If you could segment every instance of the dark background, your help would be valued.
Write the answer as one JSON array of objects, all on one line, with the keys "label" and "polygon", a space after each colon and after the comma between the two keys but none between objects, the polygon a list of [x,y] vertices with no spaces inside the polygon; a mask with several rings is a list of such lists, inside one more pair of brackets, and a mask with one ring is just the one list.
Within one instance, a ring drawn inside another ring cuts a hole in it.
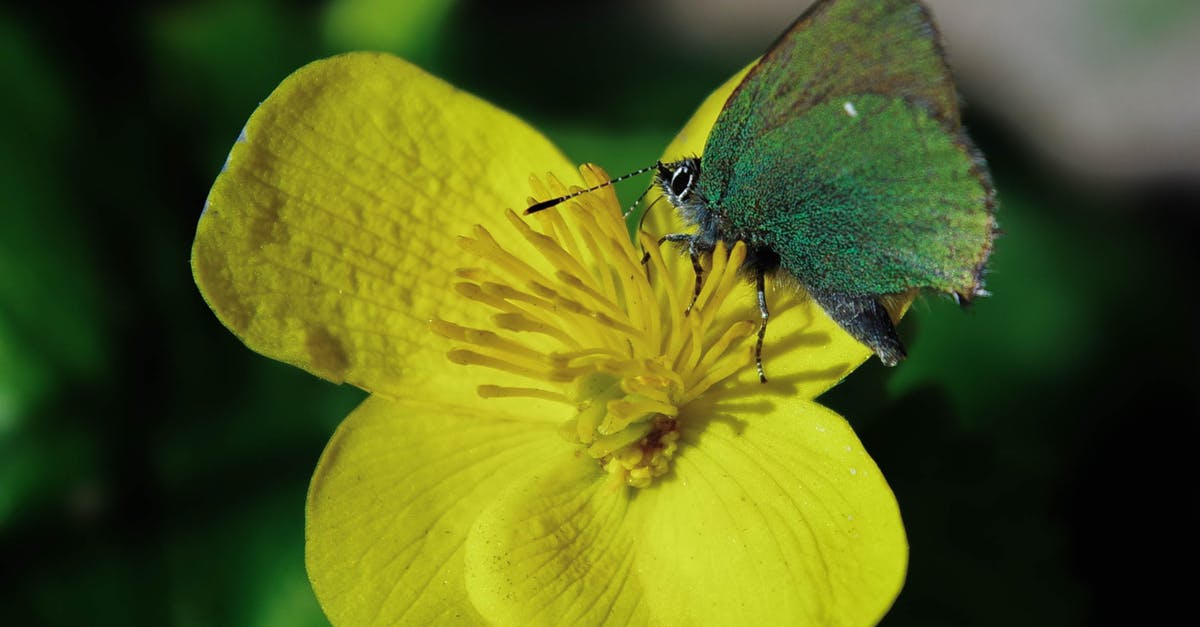
[{"label": "dark background", "polygon": [[[305,487],[327,437],[364,393],[332,385],[248,351],[216,321],[193,285],[188,260],[194,226],[210,185],[247,116],[281,79],[304,63],[345,49],[391,49],[534,123],[578,161],[595,161],[616,173],[651,163],[705,95],[762,50],[791,19],[771,17],[729,38],[689,35],[681,3],[595,3],[568,11],[557,3],[419,2],[306,2],[200,0],[154,4],[102,3],[66,10],[54,4],[0,7],[0,415],[0,623],[17,625],[323,625],[303,570],[303,512]],[[994,294],[966,314],[939,298],[924,298],[902,324],[912,357],[894,371],[869,363],[822,399],[850,420],[897,492],[911,544],[910,575],[886,625],[1072,625],[1117,622],[1127,613],[1148,624],[1181,610],[1195,583],[1167,569],[1194,572],[1196,488],[1188,451],[1196,446],[1198,321],[1193,301],[1200,165],[1182,158],[1135,170],[1073,167],[1070,144],[1044,149],[1052,124],[1020,109],[1022,67],[988,75],[1002,57],[978,55],[960,71],[971,132],[990,159],[1000,194],[1002,228],[989,285]],[[1180,2],[1146,2],[1150,25],[1140,41],[1149,68],[1154,47],[1200,16]],[[947,29],[951,53],[971,50],[972,36]],[[1176,78],[1194,81],[1198,59]],[[1185,116],[1178,133],[1200,136]],[[1193,112],[1200,102],[1181,100],[1174,107]]]}]

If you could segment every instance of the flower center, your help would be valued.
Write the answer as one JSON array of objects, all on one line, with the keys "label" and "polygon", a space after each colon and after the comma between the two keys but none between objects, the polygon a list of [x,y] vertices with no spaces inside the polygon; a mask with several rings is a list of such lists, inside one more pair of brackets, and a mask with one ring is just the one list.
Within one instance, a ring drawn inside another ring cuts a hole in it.
[{"label": "flower center", "polygon": [[[700,292],[689,312],[695,284],[690,263],[678,256],[664,258],[653,236],[639,232],[640,250],[630,241],[615,194],[607,187],[533,216],[528,223],[509,209],[505,217],[519,235],[503,243],[480,225],[458,243],[479,258],[483,266],[458,269],[456,292],[493,310],[493,329],[474,329],[435,319],[431,329],[457,343],[447,354],[454,363],[494,368],[529,380],[530,386],[484,385],[477,390],[482,397],[534,397],[567,403],[575,412],[560,431],[619,481],[642,488],[668,471],[680,437],[681,408],[718,383],[754,361],[748,340],[758,327],[756,321],[717,315],[738,280],[737,271],[746,255],[745,245],[739,242],[728,252],[722,244],[711,256]],[[548,186],[533,180],[534,195],[544,199],[566,194],[565,187],[551,176]],[[594,165],[580,168],[588,186],[608,180],[607,175]]]}]

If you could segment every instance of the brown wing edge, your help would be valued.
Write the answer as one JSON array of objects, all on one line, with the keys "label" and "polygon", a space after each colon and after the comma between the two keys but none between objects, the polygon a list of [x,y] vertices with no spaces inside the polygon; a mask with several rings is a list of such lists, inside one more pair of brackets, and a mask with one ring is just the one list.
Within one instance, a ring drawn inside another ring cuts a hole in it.
[{"label": "brown wing edge", "polygon": [[950,293],[961,306],[968,307],[975,297],[991,295],[984,287],[987,270],[987,263],[994,249],[994,241],[1001,233],[995,216],[999,205],[996,189],[984,155],[966,133],[964,128],[960,126],[954,131],[955,143],[969,158],[971,165],[970,172],[979,182],[985,192],[984,207],[988,218],[987,225],[988,230],[985,245],[977,257],[972,273],[973,283],[959,291],[954,291]]}]

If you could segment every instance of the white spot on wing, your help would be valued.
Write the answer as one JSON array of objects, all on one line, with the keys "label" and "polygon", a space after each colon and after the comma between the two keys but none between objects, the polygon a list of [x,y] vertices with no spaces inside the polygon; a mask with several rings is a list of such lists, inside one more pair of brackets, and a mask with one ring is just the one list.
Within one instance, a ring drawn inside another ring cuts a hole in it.
[{"label": "white spot on wing", "polygon": [[843,108],[847,115],[853,118],[858,116],[857,111],[852,102],[848,101],[844,103]]}]

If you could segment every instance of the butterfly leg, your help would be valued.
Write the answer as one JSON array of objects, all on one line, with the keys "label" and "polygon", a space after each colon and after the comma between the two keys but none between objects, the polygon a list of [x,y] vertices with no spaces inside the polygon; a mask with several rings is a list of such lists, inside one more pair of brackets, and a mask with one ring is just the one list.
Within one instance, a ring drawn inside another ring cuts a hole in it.
[{"label": "butterfly leg", "polygon": [[897,333],[890,315],[878,298],[871,296],[853,296],[833,293],[823,294],[811,293],[814,298],[833,320],[860,342],[875,352],[885,366],[894,366],[906,357],[906,351]]},{"label": "butterfly leg", "polygon": [[669,233],[662,236],[658,241],[659,245],[665,242],[687,242],[689,253],[693,268],[695,279],[695,284],[693,296],[683,315],[688,315],[693,308],[702,288],[704,271],[701,262],[701,256],[702,250],[698,245],[694,235],[687,233]]},{"label": "butterfly leg", "polygon": [[689,247],[689,253],[693,268],[695,279],[695,283],[693,297],[690,302],[684,313],[685,316],[689,315],[695,304],[702,289],[704,271],[700,261],[700,256],[697,250],[694,238]]},{"label": "butterfly leg", "polygon": [[[685,241],[691,243],[694,237],[690,234],[684,233],[670,233],[665,235],[664,235],[657,240],[657,245],[661,248],[662,244],[666,242],[681,242]],[[641,262],[644,265],[650,261],[650,255],[647,250],[643,255]]]},{"label": "butterfly leg", "polygon": [[762,269],[756,270],[756,282],[757,296],[762,322],[757,335],[757,340],[755,350],[755,357],[757,370],[761,383],[766,384],[767,380],[763,366],[762,355],[762,350],[767,326],[769,319],[769,313],[766,300],[765,289],[765,278]]}]

